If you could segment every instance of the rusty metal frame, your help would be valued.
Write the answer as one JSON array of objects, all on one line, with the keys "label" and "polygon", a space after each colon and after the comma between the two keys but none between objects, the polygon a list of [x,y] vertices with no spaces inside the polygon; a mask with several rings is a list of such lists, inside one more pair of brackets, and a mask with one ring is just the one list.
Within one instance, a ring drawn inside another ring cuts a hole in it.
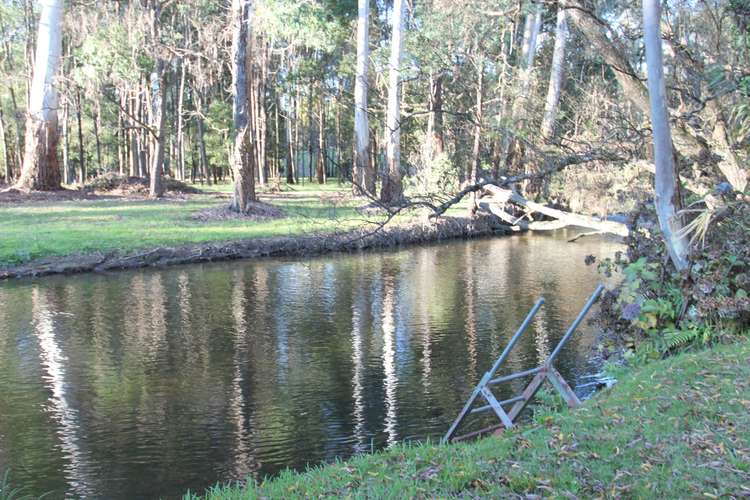
[{"label": "rusty metal frame", "polygon": [[[512,427],[516,419],[534,397],[545,381],[549,381],[552,386],[563,398],[570,407],[576,407],[582,403],[564,378],[554,367],[554,362],[562,349],[567,343],[590,309],[604,290],[604,286],[600,284],[589,298],[576,318],[546,360],[538,367],[504,376],[493,378],[529,325],[535,315],[545,302],[543,298],[538,299],[489,371],[485,373],[470,395],[463,408],[440,442],[444,443],[462,440],[485,433]],[[468,415],[492,410],[501,423],[461,436],[453,437],[456,431]],[[535,375],[519,395],[499,402],[491,390],[492,386],[531,375]],[[480,396],[487,404],[473,408]],[[512,405],[508,411],[503,406]]]}]

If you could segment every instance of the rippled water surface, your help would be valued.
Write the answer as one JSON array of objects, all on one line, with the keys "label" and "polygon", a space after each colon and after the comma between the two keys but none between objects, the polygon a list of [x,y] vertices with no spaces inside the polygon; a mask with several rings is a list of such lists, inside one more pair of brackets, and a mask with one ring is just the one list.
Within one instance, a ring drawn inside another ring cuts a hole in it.
[{"label": "rippled water surface", "polygon": [[[585,255],[611,256],[620,246],[594,236],[569,245],[564,231],[552,235],[529,235],[432,245],[391,252],[330,256],[308,260],[264,260],[0,283],[0,471],[10,467],[14,483],[28,485],[28,493],[115,498],[173,497],[214,483],[270,474],[286,467],[299,468],[408,440],[439,437],[446,431],[473,386],[493,362],[538,295],[548,301],[510,358],[505,371],[534,367],[547,354],[598,283],[595,268],[584,264]],[[578,390],[598,367],[589,350],[596,332],[584,326],[564,351],[557,366]]]}]

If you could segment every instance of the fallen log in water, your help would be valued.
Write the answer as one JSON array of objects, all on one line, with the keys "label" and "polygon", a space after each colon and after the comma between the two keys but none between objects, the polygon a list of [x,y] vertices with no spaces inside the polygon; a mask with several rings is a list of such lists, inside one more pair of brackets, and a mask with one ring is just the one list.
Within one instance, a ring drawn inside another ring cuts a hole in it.
[{"label": "fallen log in water", "polygon": [[[516,231],[554,230],[570,226],[577,226],[592,229],[598,232],[613,234],[624,237],[629,234],[627,226],[620,222],[609,220],[602,220],[598,218],[564,211],[548,207],[544,205],[527,200],[513,190],[501,188],[493,185],[487,185],[483,187],[484,191],[491,195],[488,201],[481,202],[479,207],[494,215],[510,225]],[[522,207],[528,212],[523,216],[516,217],[506,212],[504,207],[509,203]],[[528,216],[535,212],[554,219],[550,221],[527,221]]]}]

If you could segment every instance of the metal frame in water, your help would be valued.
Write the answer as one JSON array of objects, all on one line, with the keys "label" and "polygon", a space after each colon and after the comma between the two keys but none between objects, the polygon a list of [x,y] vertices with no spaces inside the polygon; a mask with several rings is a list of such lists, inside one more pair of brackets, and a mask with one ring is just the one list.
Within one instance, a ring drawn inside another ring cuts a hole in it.
[{"label": "metal frame in water", "polygon": [[[442,443],[462,440],[485,433],[512,427],[515,420],[533,398],[547,379],[571,408],[581,404],[580,400],[559,372],[554,368],[553,363],[604,289],[601,283],[590,297],[576,318],[547,359],[538,367],[504,376],[493,378],[544,302],[544,298],[539,298],[490,370],[486,372],[475,388],[458,416],[442,439]],[[489,411],[493,411],[500,421],[500,424],[484,428],[461,436],[452,437],[468,415]],[[491,390],[491,386],[533,375],[533,379],[519,395],[499,402]],[[488,404],[472,408],[480,395]],[[506,411],[503,407],[512,404],[510,410]]]}]

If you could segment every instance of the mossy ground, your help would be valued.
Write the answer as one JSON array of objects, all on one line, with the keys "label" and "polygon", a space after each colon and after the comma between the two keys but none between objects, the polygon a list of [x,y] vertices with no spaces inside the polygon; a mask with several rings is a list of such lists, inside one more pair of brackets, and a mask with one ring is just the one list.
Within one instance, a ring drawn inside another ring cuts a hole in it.
[{"label": "mossy ground", "polygon": [[750,495],[750,343],[746,342],[678,356],[625,373],[618,384],[586,402],[576,410],[537,413],[532,422],[497,437],[491,437],[471,443],[444,446],[429,444],[397,446],[390,450],[297,473],[289,471],[260,484],[218,486],[205,493],[207,499],[348,497],[365,498],[433,498],[456,497],[514,498],[543,497],[716,498],[746,497]]}]

